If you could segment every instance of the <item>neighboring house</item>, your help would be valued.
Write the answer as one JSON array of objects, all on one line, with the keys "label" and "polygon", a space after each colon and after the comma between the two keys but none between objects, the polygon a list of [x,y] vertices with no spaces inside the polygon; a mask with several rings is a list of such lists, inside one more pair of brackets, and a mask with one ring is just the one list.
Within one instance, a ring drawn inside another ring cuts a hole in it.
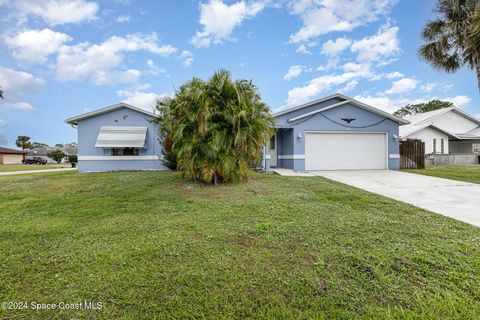
[{"label": "neighboring house", "polygon": [[425,143],[425,154],[469,154],[480,153],[480,120],[455,107],[449,108],[441,109],[405,117],[405,119],[411,123],[400,128],[400,135],[402,140],[411,139],[422,139]]},{"label": "neighboring house", "polygon": [[156,123],[157,115],[140,108],[135,107],[125,103],[120,103],[67,119],[65,122],[78,129],[78,167],[80,172],[112,171],[117,170],[166,170],[161,161],[162,147],[158,138],[158,124]]},{"label": "neighboring house", "polygon": [[59,147],[41,146],[43,147],[39,147],[28,150],[28,156],[39,156],[45,159],[50,163],[56,163],[56,161],[55,161],[49,157],[48,158],[48,153],[53,151],[60,150],[65,154],[65,158],[61,161],[64,162],[68,161],[68,156],[71,155],[77,155],[78,151],[78,147]]},{"label": "neighboring house", "polygon": [[267,151],[265,166],[294,169],[295,171],[322,170],[399,169],[400,162],[399,147],[399,125],[405,125],[409,122],[386,112],[355,100],[341,94],[335,94],[330,96],[278,112],[274,114],[276,121],[276,132]]},{"label": "neighboring house", "polygon": [[0,147],[0,165],[5,164],[22,164],[22,160],[26,159],[27,151],[24,151]]}]

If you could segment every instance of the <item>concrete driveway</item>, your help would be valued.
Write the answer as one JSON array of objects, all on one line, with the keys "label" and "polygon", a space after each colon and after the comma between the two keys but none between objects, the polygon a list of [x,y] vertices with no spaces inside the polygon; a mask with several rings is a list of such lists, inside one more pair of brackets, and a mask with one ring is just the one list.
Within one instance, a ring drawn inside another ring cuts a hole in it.
[{"label": "concrete driveway", "polygon": [[315,171],[309,172],[310,174],[323,177],[359,188],[397,200],[471,224],[480,227],[480,184],[476,184],[403,172],[395,171],[381,171],[374,170],[370,171]]}]

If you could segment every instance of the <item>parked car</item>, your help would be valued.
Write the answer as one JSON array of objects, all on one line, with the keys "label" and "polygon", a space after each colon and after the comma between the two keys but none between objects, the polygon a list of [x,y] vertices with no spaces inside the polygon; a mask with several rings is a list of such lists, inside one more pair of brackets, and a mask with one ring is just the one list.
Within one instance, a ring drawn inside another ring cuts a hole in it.
[{"label": "parked car", "polygon": [[33,157],[29,157],[23,160],[22,161],[23,164],[34,164],[43,165],[47,164],[48,161],[44,159],[41,157],[35,156],[31,156]]}]

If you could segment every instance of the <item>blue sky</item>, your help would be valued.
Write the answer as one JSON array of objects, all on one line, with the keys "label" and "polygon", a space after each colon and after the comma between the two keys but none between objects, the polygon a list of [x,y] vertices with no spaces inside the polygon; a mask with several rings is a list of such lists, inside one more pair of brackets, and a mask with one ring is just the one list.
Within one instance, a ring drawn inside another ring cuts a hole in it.
[{"label": "blue sky", "polygon": [[454,75],[435,71],[417,56],[417,49],[421,45],[420,32],[427,19],[433,17],[434,0],[279,0],[226,1],[216,0],[141,1],[129,0],[96,1],[92,0],[53,0],[47,1],[25,0],[0,0],[1,32],[0,37],[0,86],[5,92],[5,100],[0,101],[0,145],[13,146],[17,135],[28,135],[35,141],[51,144],[76,141],[76,130],[66,125],[63,119],[122,101],[151,110],[156,98],[172,94],[175,88],[194,76],[207,78],[216,70],[222,68],[230,70],[235,78],[252,79],[259,89],[264,101],[274,110],[303,103],[338,91],[374,106],[391,112],[408,103],[427,101],[433,98],[449,100],[473,115],[480,114],[479,96],[474,71],[464,69]]}]

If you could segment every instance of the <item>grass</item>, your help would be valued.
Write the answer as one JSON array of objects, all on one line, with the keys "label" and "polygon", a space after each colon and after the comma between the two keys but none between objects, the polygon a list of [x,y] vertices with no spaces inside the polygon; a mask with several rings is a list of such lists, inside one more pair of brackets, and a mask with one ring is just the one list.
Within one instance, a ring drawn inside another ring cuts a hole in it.
[{"label": "grass", "polygon": [[112,319],[190,319],[197,318],[220,319],[330,319],[334,318],[445,319],[478,319],[480,315],[480,233],[478,228],[392,200],[318,177],[284,177],[253,173],[248,183],[215,187],[192,184],[173,172],[133,172],[82,174],[61,171],[60,173],[0,177],[0,301],[51,303],[103,302],[102,310],[0,310],[0,318],[15,319],[95,318]]},{"label": "grass", "polygon": [[450,179],[469,182],[476,183],[480,183],[480,165],[428,165],[425,169],[419,170],[403,170],[403,171],[420,174]]},{"label": "grass", "polygon": [[55,164],[37,165],[14,164],[0,165],[0,172],[22,171],[31,170],[40,170],[51,169],[64,168],[68,168],[72,166],[68,163],[63,163],[59,164]]}]

